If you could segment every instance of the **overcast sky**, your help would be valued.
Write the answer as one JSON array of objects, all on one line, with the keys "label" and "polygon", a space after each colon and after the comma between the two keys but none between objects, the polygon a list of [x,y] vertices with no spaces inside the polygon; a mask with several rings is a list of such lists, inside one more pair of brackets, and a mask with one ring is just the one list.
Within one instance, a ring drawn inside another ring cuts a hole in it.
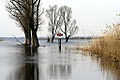
[{"label": "overcast sky", "polygon": [[[61,6],[66,5],[72,8],[73,14],[72,13],[73,19],[76,19],[77,23],[77,24],[79,27],[79,31],[77,35],[75,36],[83,36],[96,35],[100,35],[102,30],[105,29],[105,25],[106,23],[111,24],[118,21],[120,19],[115,15],[120,13],[120,0],[42,0],[42,6],[47,9],[50,6],[48,5],[53,5],[58,4],[56,5]],[[20,36],[24,36],[23,31],[22,33],[21,28],[17,27],[14,20],[10,19],[8,14],[6,10],[5,9],[5,4],[6,4],[4,0],[0,0],[0,36],[13,36],[11,35]],[[49,35],[47,31],[47,25],[43,25],[43,29],[42,27],[38,34],[40,36],[45,36]]]}]

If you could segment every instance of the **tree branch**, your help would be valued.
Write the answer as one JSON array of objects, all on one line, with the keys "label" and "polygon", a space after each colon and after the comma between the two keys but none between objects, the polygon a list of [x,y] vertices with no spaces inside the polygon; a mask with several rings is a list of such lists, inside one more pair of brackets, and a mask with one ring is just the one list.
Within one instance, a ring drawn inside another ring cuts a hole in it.
[{"label": "tree branch", "polygon": [[10,0],[10,1],[15,8],[19,11],[22,16],[23,14],[20,10],[16,5],[17,4],[14,4],[13,0]]}]

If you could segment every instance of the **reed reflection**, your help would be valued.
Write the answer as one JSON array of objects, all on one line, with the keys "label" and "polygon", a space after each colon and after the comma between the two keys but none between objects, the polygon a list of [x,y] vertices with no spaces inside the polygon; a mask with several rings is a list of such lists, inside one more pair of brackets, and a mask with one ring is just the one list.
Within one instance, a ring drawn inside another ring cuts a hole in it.
[{"label": "reed reflection", "polygon": [[[120,64],[117,62],[112,62],[102,61],[100,62],[101,68],[104,74],[108,75],[107,76],[107,80],[120,80]],[[105,72],[106,72],[107,73],[105,73]]]},{"label": "reed reflection", "polygon": [[[120,80],[120,63],[118,62],[113,61],[109,61],[109,59],[105,59],[97,56],[98,55],[93,54],[92,56],[91,54],[91,57],[93,61],[97,61],[97,63],[101,65],[100,66],[102,72],[105,77],[106,75],[106,80]],[[89,54],[88,56],[90,56]]]}]

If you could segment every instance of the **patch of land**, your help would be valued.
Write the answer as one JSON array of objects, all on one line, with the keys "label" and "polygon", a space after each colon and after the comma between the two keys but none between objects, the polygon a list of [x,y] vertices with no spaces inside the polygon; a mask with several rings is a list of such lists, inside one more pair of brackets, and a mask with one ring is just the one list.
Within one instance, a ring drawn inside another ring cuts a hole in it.
[{"label": "patch of land", "polygon": [[[85,36],[83,37],[72,37],[71,36],[70,41],[72,39],[73,40],[77,39],[75,40],[80,39],[98,39],[102,37],[98,37],[94,36],[96,37],[92,36]],[[47,40],[49,38],[45,37],[39,37],[39,39],[43,40]],[[61,37],[61,39],[65,40],[64,39],[66,38]],[[59,39],[57,38],[56,36],[55,40]]]},{"label": "patch of land", "polygon": [[0,40],[0,41],[4,41],[2,40]]}]

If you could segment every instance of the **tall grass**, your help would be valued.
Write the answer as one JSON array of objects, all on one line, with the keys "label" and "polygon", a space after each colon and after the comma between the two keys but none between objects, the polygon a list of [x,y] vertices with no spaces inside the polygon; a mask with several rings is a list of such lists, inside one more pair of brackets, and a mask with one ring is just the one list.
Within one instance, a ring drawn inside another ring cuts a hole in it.
[{"label": "tall grass", "polygon": [[103,37],[100,38],[93,41],[92,45],[88,47],[85,49],[83,50],[90,51],[92,53],[96,54],[102,58],[117,62],[120,62],[120,24],[115,24],[112,26],[108,26],[109,28],[105,33],[103,36]]}]

